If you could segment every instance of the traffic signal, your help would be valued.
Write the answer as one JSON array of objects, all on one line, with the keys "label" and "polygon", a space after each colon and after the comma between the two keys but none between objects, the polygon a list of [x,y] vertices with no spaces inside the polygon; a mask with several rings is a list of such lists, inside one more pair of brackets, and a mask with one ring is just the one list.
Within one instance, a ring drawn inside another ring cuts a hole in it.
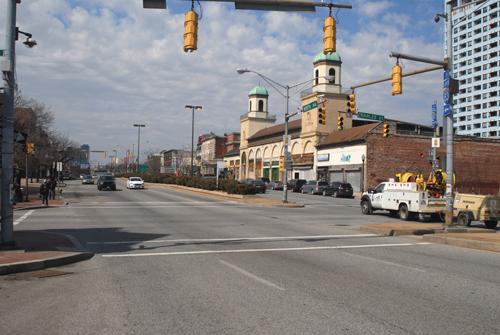
[{"label": "traffic signal", "polygon": [[331,16],[330,12],[330,16],[324,20],[324,45],[323,54],[326,55],[330,53],[336,52],[336,23],[335,19]]},{"label": "traffic signal", "polygon": [[347,98],[348,102],[347,103],[347,112],[348,112],[354,115],[355,113],[356,115],[355,99],[355,95],[353,94],[349,94]]},{"label": "traffic signal", "polygon": [[326,124],[326,108],[324,107],[322,107],[318,109],[318,115],[319,121],[318,119],[319,124],[324,125]]},{"label": "traffic signal", "polygon": [[389,129],[389,124],[385,123],[384,122],[383,129],[383,136],[384,138],[388,137]]},{"label": "traffic signal", "polygon": [[189,12],[185,13],[185,22],[184,45],[184,50],[185,52],[197,50],[197,41],[198,19],[198,14],[194,12],[193,7]]},{"label": "traffic signal", "polygon": [[284,157],[280,157],[280,161],[279,170],[280,172],[284,172]]},{"label": "traffic signal", "polygon": [[27,146],[25,143],[22,147],[22,151],[26,153],[27,153]]},{"label": "traffic signal", "polygon": [[391,84],[393,87],[391,92],[393,96],[395,95],[402,94],[402,70],[401,66],[397,65],[393,67],[393,68],[391,76],[392,76],[392,80]]},{"label": "traffic signal", "polygon": [[106,158],[107,157],[107,153],[105,151],[104,153],[104,157]]},{"label": "traffic signal", "polygon": [[88,158],[88,151],[86,154],[86,158]]},{"label": "traffic signal", "polygon": [[33,152],[34,148],[34,143],[27,143],[27,153],[29,154]]},{"label": "traffic signal", "polygon": [[343,130],[343,118],[344,117],[340,116],[338,118],[338,130]]}]

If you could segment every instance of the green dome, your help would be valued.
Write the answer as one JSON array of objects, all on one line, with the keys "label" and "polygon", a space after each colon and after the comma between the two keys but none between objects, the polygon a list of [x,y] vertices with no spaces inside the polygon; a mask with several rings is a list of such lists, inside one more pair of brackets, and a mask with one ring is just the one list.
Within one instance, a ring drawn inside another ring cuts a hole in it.
[{"label": "green dome", "polygon": [[341,58],[339,54],[335,52],[330,54],[324,55],[322,51],[315,56],[314,63],[318,61],[325,60],[337,61],[341,62]]},{"label": "green dome", "polygon": [[264,95],[268,96],[269,95],[267,89],[259,85],[255,87],[249,92],[249,96],[252,95]]}]

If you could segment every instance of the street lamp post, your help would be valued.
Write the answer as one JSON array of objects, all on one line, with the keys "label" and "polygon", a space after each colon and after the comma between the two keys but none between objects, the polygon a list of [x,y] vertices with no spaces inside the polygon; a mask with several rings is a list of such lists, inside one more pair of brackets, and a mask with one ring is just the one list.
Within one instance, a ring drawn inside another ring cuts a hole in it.
[{"label": "street lamp post", "polygon": [[6,21],[6,40],[5,59],[1,61],[1,67],[4,83],[3,133],[2,134],[2,161],[1,202],[0,206],[1,224],[0,247],[9,248],[15,248],[17,245],[13,238],[14,225],[13,218],[13,207],[10,196],[10,189],[13,182],[14,122],[14,92],[16,83],[15,74],[15,65],[16,61],[15,52],[15,46],[16,38],[19,33],[29,37],[22,42],[29,48],[35,47],[36,43],[31,34],[20,31],[16,26],[16,16],[17,4],[21,2],[12,0],[7,2]]},{"label": "street lamp post", "polygon": [[141,127],[145,127],[145,125],[141,124],[134,124],[134,127],[138,127],[138,149],[137,164],[137,168],[136,172],[139,173],[140,171],[140,129]]},{"label": "street lamp post", "polygon": [[[330,81],[334,80],[334,76],[322,76],[310,79],[295,85],[291,86],[286,85],[282,85],[259,73],[248,69],[237,69],[237,73],[241,75],[245,73],[251,72],[256,74],[262,78],[270,85],[280,94],[286,99],[285,122],[285,137],[288,136],[288,119],[293,116],[299,112],[289,114],[289,98],[299,92],[301,88],[302,88],[310,82],[319,78],[324,78]],[[288,180],[287,172],[288,174],[287,162],[285,162],[284,174],[283,181],[284,186],[283,189],[283,202],[287,204],[287,178]],[[289,89],[300,86],[303,85],[303,86],[290,96]],[[284,146],[284,152],[285,160],[288,155],[288,146]],[[274,86],[274,84],[286,90],[286,95],[282,93],[279,89]]]},{"label": "street lamp post", "polygon": [[194,134],[194,111],[195,109],[200,110],[202,109],[202,106],[187,105],[186,104],[185,109],[192,109],[192,136],[191,155],[191,177],[193,177],[193,152]]}]

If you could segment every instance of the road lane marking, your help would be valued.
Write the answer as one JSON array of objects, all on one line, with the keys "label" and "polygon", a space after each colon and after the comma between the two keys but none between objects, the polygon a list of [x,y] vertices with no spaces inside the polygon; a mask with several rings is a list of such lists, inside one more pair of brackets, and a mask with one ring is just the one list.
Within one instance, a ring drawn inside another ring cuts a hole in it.
[{"label": "road lane marking", "polygon": [[280,290],[284,291],[285,289],[275,284],[255,275],[230,263],[224,261],[219,259],[220,262],[225,265],[251,278],[268,286],[276,288]]},{"label": "road lane marking", "polygon": [[14,222],[13,225],[16,225],[20,223],[35,211],[33,210],[31,210],[25,214]]},{"label": "road lane marking", "polygon": [[160,192],[149,189],[147,189],[148,191],[164,195],[170,197],[178,198],[186,200],[190,200],[190,199],[185,197],[174,195],[168,193]]},{"label": "road lane marking", "polygon": [[235,208],[238,207],[243,207],[247,208],[252,206],[246,205],[230,205],[226,204],[204,205],[179,205],[181,206],[175,205],[144,205],[132,206],[125,204],[122,206],[108,206],[104,205],[100,206],[81,206],[81,204],[77,204],[79,205],[69,207],[69,209],[124,209],[147,208],[216,208],[224,206],[225,207]]},{"label": "road lane marking", "polygon": [[187,239],[165,240],[132,241],[105,242],[88,242],[85,244],[131,244],[142,243],[140,244],[149,243],[161,243],[170,242],[174,243],[181,242],[222,242],[245,241],[260,240],[264,241],[269,240],[284,240],[288,239],[292,240],[297,239],[315,239],[355,237],[366,237],[379,236],[375,234],[354,234],[352,235],[331,235],[309,236],[296,236],[274,237],[265,237],[243,238],[225,238],[203,239]]},{"label": "road lane marking", "polygon": [[344,252],[343,254],[344,254],[361,258],[382,263],[390,265],[397,266],[413,270],[422,272],[426,272],[426,271],[421,269],[410,267],[403,265],[391,262],[384,261],[368,257],[354,254]]},{"label": "road lane marking", "polygon": [[327,250],[336,249],[348,249],[363,248],[386,247],[400,247],[407,246],[428,245],[432,243],[420,242],[422,243],[413,243],[391,244],[365,245],[341,246],[317,247],[306,247],[284,248],[262,249],[254,249],[232,250],[213,250],[197,251],[175,252],[151,253],[127,254],[116,254],[102,255],[102,257],[109,258],[136,257],[159,256],[172,256],[185,255],[208,254],[235,253],[264,252],[293,251]]}]

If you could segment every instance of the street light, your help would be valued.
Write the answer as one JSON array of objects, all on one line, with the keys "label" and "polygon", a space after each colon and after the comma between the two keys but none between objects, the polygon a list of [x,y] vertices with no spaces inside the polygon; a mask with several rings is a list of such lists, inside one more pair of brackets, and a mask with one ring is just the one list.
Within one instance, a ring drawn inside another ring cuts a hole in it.
[{"label": "street light", "polygon": [[140,171],[140,129],[141,127],[145,127],[145,125],[141,124],[134,124],[134,127],[138,127],[138,149],[137,164],[137,168],[136,172],[139,173]]},{"label": "street light", "polygon": [[[4,98],[3,119],[2,148],[2,160],[1,203],[0,207],[1,223],[0,247],[9,248],[16,248],[17,244],[13,238],[14,225],[13,218],[13,206],[10,200],[10,185],[13,181],[14,123],[14,92],[16,84],[15,73],[16,64],[15,49],[15,42],[19,34],[19,30],[16,26],[16,15],[17,5],[21,1],[15,1],[7,1],[5,57],[1,62],[2,77],[4,81]],[[31,34],[20,32],[29,37],[24,42],[25,46],[32,47],[37,45]]]},{"label": "street light", "polygon": [[[285,85],[287,86],[282,85],[259,73],[248,69],[243,69],[239,68],[241,69],[237,69],[237,73],[241,75],[245,73],[252,72],[256,74],[262,78],[270,85],[280,94],[286,99],[285,125],[285,137],[288,136],[288,119],[299,112],[295,112],[291,114],[288,113],[289,107],[289,98],[299,92],[306,85],[310,82],[315,80],[319,78],[324,78],[331,82],[336,78],[333,76],[322,76],[310,79],[295,85],[291,86]],[[288,170],[285,163],[284,173],[284,177],[283,184],[284,184],[283,191],[283,202],[287,204],[287,174]],[[300,86],[300,85],[304,85],[294,93],[290,95],[288,89]],[[288,146],[284,146],[284,152],[285,160],[288,155]],[[278,86],[286,90],[286,95],[281,92],[278,88],[273,85],[273,83]]]},{"label": "street light", "polygon": [[194,134],[194,110],[201,110],[202,108],[202,106],[187,105],[186,104],[185,109],[192,109],[192,136],[191,155],[191,177],[193,177],[193,152]]}]

